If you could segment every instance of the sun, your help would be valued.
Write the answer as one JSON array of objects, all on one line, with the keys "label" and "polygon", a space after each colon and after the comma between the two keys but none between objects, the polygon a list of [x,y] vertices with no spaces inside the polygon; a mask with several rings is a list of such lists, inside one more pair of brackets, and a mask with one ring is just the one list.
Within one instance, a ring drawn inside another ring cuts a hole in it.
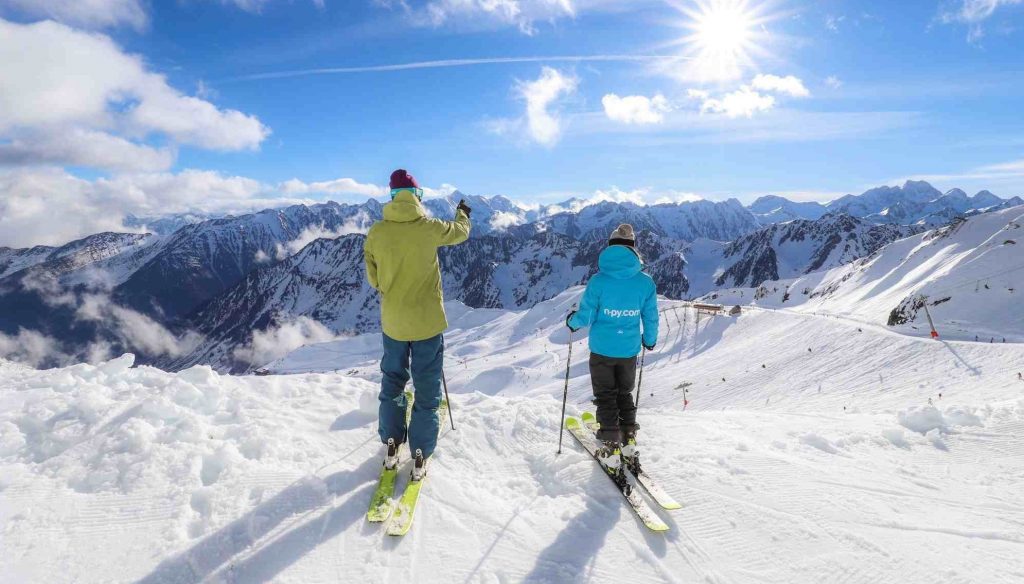
[{"label": "sun", "polygon": [[683,45],[688,63],[688,76],[703,82],[729,81],[742,77],[745,71],[752,68],[756,59],[765,54],[766,30],[765,23],[769,21],[767,0],[755,5],[749,0],[697,0],[678,8],[684,17],[684,22],[677,24],[687,32],[675,44]]},{"label": "sun", "polygon": [[743,53],[750,42],[753,27],[751,15],[741,3],[720,1],[711,5],[704,11],[696,15],[694,25],[694,41],[702,53],[723,58],[734,58]]}]

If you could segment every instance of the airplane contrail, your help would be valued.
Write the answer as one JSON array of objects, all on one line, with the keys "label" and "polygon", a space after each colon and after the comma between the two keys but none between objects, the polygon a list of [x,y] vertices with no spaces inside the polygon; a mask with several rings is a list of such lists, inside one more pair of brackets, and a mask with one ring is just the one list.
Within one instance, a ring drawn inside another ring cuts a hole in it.
[{"label": "airplane contrail", "polygon": [[230,78],[226,81],[247,81],[276,79],[315,75],[348,74],[398,71],[420,69],[460,67],[494,64],[506,64],[548,62],[637,62],[685,60],[685,57],[666,55],[598,55],[564,56],[534,57],[507,57],[435,60],[387,65],[301,69],[252,74]]}]

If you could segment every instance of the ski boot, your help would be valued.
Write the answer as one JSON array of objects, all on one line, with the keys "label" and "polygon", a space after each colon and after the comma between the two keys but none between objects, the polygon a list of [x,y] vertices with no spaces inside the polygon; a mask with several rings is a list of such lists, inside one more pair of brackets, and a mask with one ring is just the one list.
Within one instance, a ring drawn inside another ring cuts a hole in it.
[{"label": "ski boot", "polygon": [[393,438],[389,438],[387,445],[387,452],[383,464],[385,469],[390,470],[397,468],[399,461],[399,447]]},{"label": "ski boot", "polygon": [[618,442],[614,441],[605,441],[603,446],[596,452],[597,458],[602,466],[611,477],[622,492],[628,497],[631,491],[631,486],[626,477],[623,465],[622,451]]},{"label": "ski boot", "polygon": [[427,469],[427,461],[424,457],[421,449],[416,449],[414,457],[414,466],[411,472],[411,481],[419,481],[426,477]]},{"label": "ski boot", "polygon": [[635,437],[635,431],[623,433],[625,442],[621,450],[624,463],[627,469],[636,476],[643,472],[640,464],[640,460],[639,456],[640,452]]}]

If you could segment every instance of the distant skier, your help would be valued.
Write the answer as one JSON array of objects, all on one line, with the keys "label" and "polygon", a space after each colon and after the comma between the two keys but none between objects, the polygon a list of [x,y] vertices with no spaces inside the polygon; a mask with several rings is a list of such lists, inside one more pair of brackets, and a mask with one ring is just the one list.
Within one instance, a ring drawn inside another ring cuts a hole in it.
[{"label": "distant skier", "polygon": [[637,429],[635,401],[632,396],[637,359],[642,347],[653,351],[657,340],[659,319],[656,286],[651,277],[642,271],[643,263],[635,247],[635,235],[631,224],[621,224],[611,235],[606,249],[600,254],[598,262],[599,271],[588,282],[578,310],[567,316],[566,325],[573,331],[590,325],[589,340],[591,353],[589,366],[600,428],[597,435],[605,444],[601,460],[614,470],[620,468],[623,456],[629,462],[638,456],[635,437]]},{"label": "distant skier", "polygon": [[[417,480],[426,474],[426,462],[435,450],[439,425],[437,411],[441,402],[443,366],[443,332],[448,326],[445,315],[437,250],[439,246],[453,245],[466,241],[470,232],[470,208],[461,200],[453,222],[428,217],[421,203],[423,192],[412,175],[399,168],[390,177],[391,201],[383,207],[383,219],[372,226],[366,237],[364,252],[368,282],[381,293],[381,318],[383,333],[382,379],[379,412],[379,436],[388,449],[385,465],[391,468],[398,463],[398,447],[408,439],[415,461],[413,476]],[[409,427],[406,427],[406,399],[404,390],[411,376],[416,392]]]}]

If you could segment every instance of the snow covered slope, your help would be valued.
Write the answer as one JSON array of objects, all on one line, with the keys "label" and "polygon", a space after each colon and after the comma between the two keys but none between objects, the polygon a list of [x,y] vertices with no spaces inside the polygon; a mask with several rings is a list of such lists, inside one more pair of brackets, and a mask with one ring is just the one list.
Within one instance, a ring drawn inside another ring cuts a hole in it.
[{"label": "snow covered slope", "polygon": [[55,248],[42,246],[21,250],[12,250],[8,248],[0,248],[0,279],[14,276],[36,278],[56,278],[87,267],[92,267],[103,261],[125,253],[146,243],[153,238],[149,234],[117,233],[105,232],[92,235]]},{"label": "snow covered slope", "polygon": [[875,324],[888,324],[907,334],[928,335],[930,331],[921,298],[926,296],[929,309],[939,333],[946,338],[983,341],[1024,340],[1024,247],[1024,208],[1020,206],[972,217],[941,229],[927,232],[892,243],[871,256],[841,267],[796,278],[767,282],[757,288],[726,289],[709,294],[707,300],[728,304],[754,304],[765,307],[790,309],[803,312],[820,312]]},{"label": "snow covered slope", "polygon": [[805,274],[843,265],[870,254],[887,244],[920,230],[920,228],[890,225],[878,225],[844,214],[830,214],[813,221],[800,219],[772,225],[740,238],[725,246],[722,253],[721,267],[709,288],[755,286],[766,280],[776,280],[782,277]]},{"label": "snow covered slope", "polygon": [[[272,366],[277,377],[228,377],[199,366],[173,375],[148,367],[130,368],[131,358],[40,372],[0,361],[0,573],[15,582],[122,581],[151,583],[226,582],[734,582],[1011,583],[1024,573],[1024,437],[1024,382],[1017,380],[1024,345],[932,341],[813,314],[750,310],[738,317],[707,318],[676,302],[664,302],[658,350],[648,354],[640,405],[641,438],[648,470],[686,507],[665,517],[673,531],[651,535],[635,520],[605,477],[567,436],[563,454],[555,455],[567,344],[564,314],[582,290],[577,287],[528,311],[472,310],[451,302],[447,368],[457,430],[444,430],[413,530],[404,539],[390,539],[363,519],[382,451],[375,434],[378,336],[372,334],[306,347]],[[586,341],[576,342],[569,388],[569,413],[589,408]]]},{"label": "snow covered slope", "polygon": [[48,246],[36,246],[31,248],[15,249],[7,247],[0,247],[0,278],[2,278],[43,261],[53,252],[55,248]]},{"label": "snow covered slope", "polygon": [[[145,314],[158,315],[168,319],[190,312],[207,300],[238,282],[256,267],[288,256],[318,237],[333,236],[366,230],[376,219],[360,207],[332,203],[310,206],[298,205],[275,211],[269,210],[250,215],[220,218],[179,228],[162,243],[160,251],[115,289],[115,298],[122,304]],[[379,215],[379,203],[370,200],[366,205],[375,204]]]}]

